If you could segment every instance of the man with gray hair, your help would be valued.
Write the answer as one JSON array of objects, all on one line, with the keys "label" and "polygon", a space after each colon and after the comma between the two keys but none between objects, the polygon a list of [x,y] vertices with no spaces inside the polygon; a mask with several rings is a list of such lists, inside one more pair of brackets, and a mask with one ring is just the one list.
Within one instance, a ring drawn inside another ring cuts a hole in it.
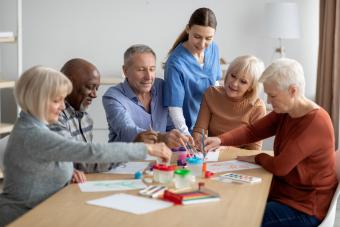
[{"label": "man with gray hair", "polygon": [[164,142],[170,147],[184,146],[188,141],[188,137],[182,134],[175,129],[168,113],[168,108],[163,107],[162,99],[163,91],[163,80],[159,78],[155,78],[156,70],[156,56],[153,50],[149,47],[145,45],[133,45],[126,50],[124,54],[124,60],[123,71],[126,78],[124,82],[110,88],[106,92],[102,99],[109,127],[109,142],[119,141],[126,142],[142,142],[149,143]]}]

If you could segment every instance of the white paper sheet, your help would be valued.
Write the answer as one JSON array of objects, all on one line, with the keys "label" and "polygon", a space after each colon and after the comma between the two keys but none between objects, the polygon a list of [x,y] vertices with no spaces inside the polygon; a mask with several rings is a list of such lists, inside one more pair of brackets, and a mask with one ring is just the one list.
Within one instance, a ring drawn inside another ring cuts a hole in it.
[{"label": "white paper sheet", "polygon": [[[217,150],[216,151],[212,151],[208,152],[206,156],[206,160],[204,161],[218,161],[219,156],[219,152],[221,151]],[[200,151],[198,154],[198,155],[199,158],[203,159],[203,155]]]},{"label": "white paper sheet", "polygon": [[105,173],[120,174],[134,174],[138,171],[144,172],[142,171],[144,171],[147,166],[148,168],[149,162],[126,162],[128,163],[123,163],[121,164],[117,167]]},{"label": "white paper sheet", "polygon": [[121,193],[113,195],[110,196],[95,200],[87,201],[87,204],[101,206],[103,207],[115,209],[127,212],[137,214],[144,214],[155,211],[173,206],[173,204],[172,203],[160,200],[152,199]]},{"label": "white paper sheet", "polygon": [[217,162],[211,163],[207,163],[207,170],[215,173],[231,171],[234,171],[247,169],[262,168],[259,165],[241,161],[235,160],[230,160],[232,161]]},{"label": "white paper sheet", "polygon": [[146,188],[146,185],[139,179],[135,180],[117,180],[97,181],[88,181],[84,183],[79,183],[78,185],[81,191],[84,192],[94,192],[111,191],[132,190]]}]

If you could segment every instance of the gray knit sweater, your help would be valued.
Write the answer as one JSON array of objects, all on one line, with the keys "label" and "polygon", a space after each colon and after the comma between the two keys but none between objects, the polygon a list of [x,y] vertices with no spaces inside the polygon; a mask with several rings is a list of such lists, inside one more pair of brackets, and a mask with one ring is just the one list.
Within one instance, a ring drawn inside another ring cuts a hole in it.
[{"label": "gray knit sweater", "polygon": [[132,160],[140,160],[146,158],[147,150],[145,145],[141,143],[128,143],[92,144],[67,140],[49,129],[45,124],[29,114],[21,112],[9,139],[4,156],[4,187],[3,192],[0,196],[0,227],[8,223],[43,201],[69,183],[73,170],[73,166],[72,162],[122,162]]}]

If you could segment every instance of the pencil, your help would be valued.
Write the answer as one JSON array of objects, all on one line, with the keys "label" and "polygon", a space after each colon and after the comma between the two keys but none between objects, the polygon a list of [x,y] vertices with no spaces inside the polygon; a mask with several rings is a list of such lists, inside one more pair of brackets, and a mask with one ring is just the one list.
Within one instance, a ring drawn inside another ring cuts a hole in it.
[{"label": "pencil", "polygon": [[204,143],[205,135],[205,131],[206,130],[202,129],[202,149],[203,157],[205,160],[206,154],[206,153],[204,149],[205,147]]}]

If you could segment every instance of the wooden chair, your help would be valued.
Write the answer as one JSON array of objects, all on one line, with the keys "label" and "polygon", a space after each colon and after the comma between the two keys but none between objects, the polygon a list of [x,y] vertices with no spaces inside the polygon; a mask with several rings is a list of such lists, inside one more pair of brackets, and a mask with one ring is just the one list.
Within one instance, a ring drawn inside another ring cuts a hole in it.
[{"label": "wooden chair", "polygon": [[335,152],[336,160],[336,172],[339,183],[335,193],[334,192],[333,198],[330,205],[329,209],[326,216],[319,226],[320,227],[333,227],[334,225],[336,212],[337,202],[338,198],[340,194],[340,150],[339,150]]}]

